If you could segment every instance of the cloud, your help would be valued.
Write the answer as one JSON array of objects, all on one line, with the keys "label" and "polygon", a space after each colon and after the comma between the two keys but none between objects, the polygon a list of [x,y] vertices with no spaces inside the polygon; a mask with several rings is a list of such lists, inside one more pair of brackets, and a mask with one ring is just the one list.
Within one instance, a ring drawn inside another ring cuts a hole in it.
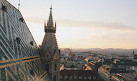
[{"label": "cloud", "polygon": [[[131,26],[128,26],[124,24],[119,23],[115,23],[111,22],[113,23],[109,22],[102,22],[88,21],[83,21],[69,20],[57,20],[59,19],[56,20],[58,25],[64,27],[62,26],[67,27],[83,27],[87,28],[85,27],[92,28],[99,28],[103,29],[116,30],[127,30],[132,31],[130,30],[134,31],[137,31],[137,26],[136,28]],[[43,18],[33,17],[29,17],[24,19],[28,22],[30,22],[40,24],[44,24],[45,21],[48,21]]]},{"label": "cloud", "polygon": [[118,30],[137,30],[137,28],[128,26],[123,24],[117,23],[103,22],[99,22],[85,21],[80,21],[66,20],[59,20],[59,23],[61,23],[61,25],[66,26],[81,27],[84,27],[97,28],[109,29]]},{"label": "cloud", "polygon": [[36,17],[27,17],[26,16],[25,21],[28,22],[39,24],[44,24],[45,20],[44,18]]}]

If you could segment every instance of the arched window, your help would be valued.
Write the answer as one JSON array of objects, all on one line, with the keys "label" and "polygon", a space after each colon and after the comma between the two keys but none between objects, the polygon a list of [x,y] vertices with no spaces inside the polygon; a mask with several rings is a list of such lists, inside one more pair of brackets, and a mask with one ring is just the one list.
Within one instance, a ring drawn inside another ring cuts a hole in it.
[{"label": "arched window", "polygon": [[56,74],[54,77],[54,81],[56,81]]},{"label": "arched window", "polygon": [[3,5],[2,6],[2,10],[6,12],[7,12],[7,7]]},{"label": "arched window", "polygon": [[21,37],[18,37],[16,38],[17,44],[20,44],[21,39],[19,38]]},{"label": "arched window", "polygon": [[54,68],[55,72],[57,69],[57,64],[55,63]]}]

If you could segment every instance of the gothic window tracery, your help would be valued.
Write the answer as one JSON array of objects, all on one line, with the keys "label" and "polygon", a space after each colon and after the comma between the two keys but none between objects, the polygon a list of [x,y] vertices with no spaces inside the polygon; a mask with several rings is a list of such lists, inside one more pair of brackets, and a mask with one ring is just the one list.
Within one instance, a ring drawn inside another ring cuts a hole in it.
[{"label": "gothic window tracery", "polygon": [[54,59],[57,59],[58,57],[58,53],[56,52],[55,51]]},{"label": "gothic window tracery", "polygon": [[50,58],[50,54],[47,50],[46,54],[46,58]]}]

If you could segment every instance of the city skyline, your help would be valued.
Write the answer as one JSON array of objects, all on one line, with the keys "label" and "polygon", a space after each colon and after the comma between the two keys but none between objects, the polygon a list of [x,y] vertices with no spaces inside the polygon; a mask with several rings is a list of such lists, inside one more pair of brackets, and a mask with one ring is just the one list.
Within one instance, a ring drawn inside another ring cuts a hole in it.
[{"label": "city skyline", "polygon": [[[76,1],[70,0],[52,0],[53,14],[53,18],[57,23],[57,34],[56,32],[58,43],[60,48],[137,48],[137,25],[136,20],[137,22],[137,15],[136,17],[137,11],[137,4],[136,6],[137,1],[121,0],[112,0],[114,1],[106,0],[101,1],[97,0],[83,0],[74,0]],[[44,33],[43,28],[44,30],[44,21],[47,21],[49,16],[49,9],[51,5],[51,1],[49,0],[41,0],[37,1],[27,0],[21,0],[21,5],[20,9],[31,32],[38,45],[40,45],[41,44]],[[18,1],[12,0],[12,1],[7,0],[10,2],[15,6],[17,7]]]}]

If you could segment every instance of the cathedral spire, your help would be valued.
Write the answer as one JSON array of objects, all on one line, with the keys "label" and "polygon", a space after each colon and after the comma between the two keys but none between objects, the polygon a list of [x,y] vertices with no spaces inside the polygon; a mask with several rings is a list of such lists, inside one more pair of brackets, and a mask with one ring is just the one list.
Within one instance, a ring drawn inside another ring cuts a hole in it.
[{"label": "cathedral spire", "polygon": [[59,51],[58,46],[55,33],[56,33],[56,21],[54,25],[53,21],[52,12],[52,8],[51,6],[50,11],[49,18],[47,23],[43,23],[45,24],[44,26],[45,30],[45,34],[42,44],[40,48],[41,51],[40,54],[44,63],[45,63],[44,66],[45,64],[45,69],[49,74],[51,77],[51,81],[60,81],[60,68],[59,70],[60,66],[60,57],[61,59],[60,50]]},{"label": "cathedral spire", "polygon": [[54,26],[52,14],[52,6],[50,9],[49,19],[47,23],[47,26],[45,28],[45,33],[56,33],[56,27],[55,26],[57,25]]},{"label": "cathedral spire", "polygon": [[[44,24],[44,29],[45,33],[46,33],[44,38],[43,40],[42,47],[43,45],[46,49],[49,48],[47,49],[52,48],[58,48],[58,47],[55,34],[56,32],[56,21],[54,25],[53,21],[52,12],[52,7],[50,7],[50,11],[49,18],[47,24],[45,21]],[[47,41],[47,39],[48,39],[48,40]]]},{"label": "cathedral spire", "polygon": [[47,24],[48,28],[53,29],[54,27],[53,28],[53,23],[52,10],[52,6],[50,9],[50,13],[48,23]]}]

